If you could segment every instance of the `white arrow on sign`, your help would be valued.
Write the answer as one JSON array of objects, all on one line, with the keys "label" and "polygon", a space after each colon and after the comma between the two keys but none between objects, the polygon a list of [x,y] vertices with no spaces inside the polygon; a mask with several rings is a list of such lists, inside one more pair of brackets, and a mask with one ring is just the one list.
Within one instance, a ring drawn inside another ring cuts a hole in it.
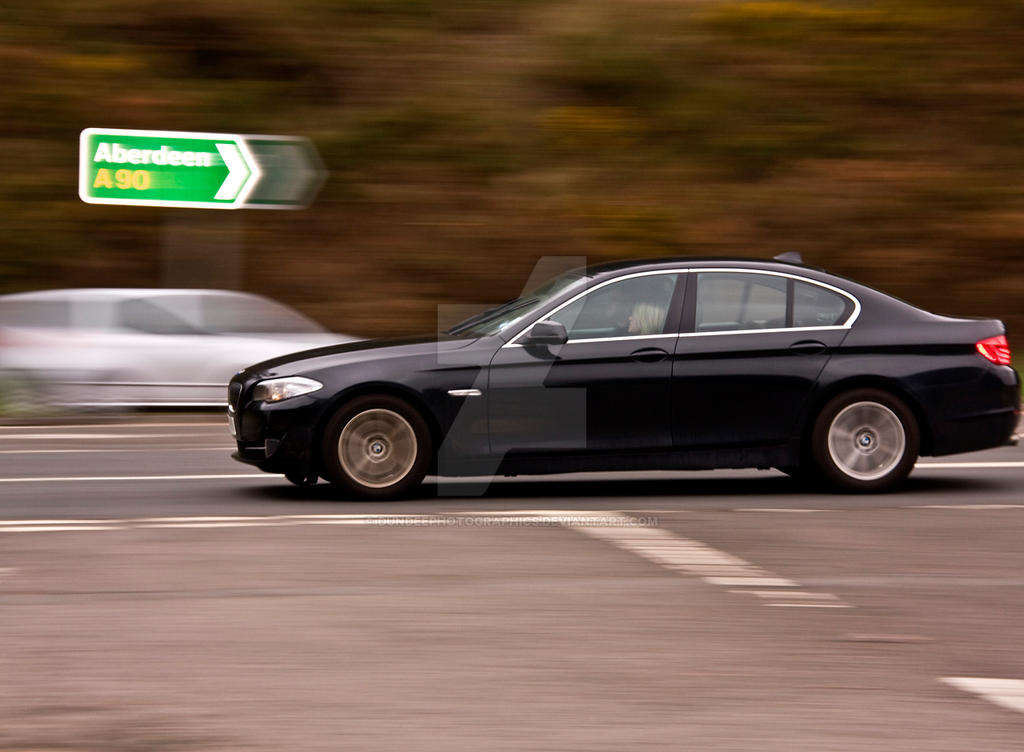
[{"label": "white arrow on sign", "polygon": [[[257,163],[250,154],[247,159],[235,143],[217,143],[216,147],[229,172],[214,198],[218,200],[228,201],[237,199],[242,204],[259,180],[260,171]],[[247,188],[245,196],[238,196],[243,188]]]}]

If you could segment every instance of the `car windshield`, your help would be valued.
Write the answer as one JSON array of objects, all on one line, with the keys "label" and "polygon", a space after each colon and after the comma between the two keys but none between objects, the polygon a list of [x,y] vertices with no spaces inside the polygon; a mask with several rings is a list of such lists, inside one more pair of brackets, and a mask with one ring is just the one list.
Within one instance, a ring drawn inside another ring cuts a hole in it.
[{"label": "car windshield", "polygon": [[579,272],[568,272],[552,279],[522,296],[473,316],[457,324],[445,333],[451,335],[477,337],[496,335],[525,317],[551,299],[585,279]]}]

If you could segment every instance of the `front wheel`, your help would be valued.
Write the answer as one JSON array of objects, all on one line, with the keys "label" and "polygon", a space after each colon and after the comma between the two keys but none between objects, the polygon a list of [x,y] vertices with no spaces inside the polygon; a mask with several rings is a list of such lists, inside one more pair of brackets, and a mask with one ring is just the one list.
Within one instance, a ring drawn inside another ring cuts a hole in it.
[{"label": "front wheel", "polygon": [[842,490],[858,492],[877,492],[889,490],[903,481],[910,473],[918,456],[920,435],[914,415],[904,403],[890,393],[877,389],[856,389],[833,398],[820,413],[813,429],[811,451],[818,469],[826,481]]},{"label": "front wheel", "polygon": [[325,476],[333,483],[359,497],[384,500],[406,495],[421,483],[429,466],[432,452],[430,432],[422,416],[403,400],[387,395],[365,395],[344,405],[328,422],[321,447]]}]

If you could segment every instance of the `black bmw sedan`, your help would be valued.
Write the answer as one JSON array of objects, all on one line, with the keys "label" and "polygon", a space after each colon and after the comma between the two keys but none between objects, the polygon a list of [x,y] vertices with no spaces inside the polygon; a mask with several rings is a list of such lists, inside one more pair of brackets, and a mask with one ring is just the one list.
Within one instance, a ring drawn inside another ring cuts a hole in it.
[{"label": "black bmw sedan", "polygon": [[1012,366],[1003,322],[936,315],[849,280],[789,261],[681,258],[605,265],[567,272],[522,297],[460,323],[443,335],[417,339],[357,342],[301,352],[256,364],[235,375],[229,386],[229,420],[238,445],[234,458],[303,485],[324,477],[348,495],[384,499],[411,493],[428,473],[445,476],[653,469],[775,468],[850,491],[885,491],[906,479],[919,455],[944,455],[999,446],[1010,442],[1020,409],[1020,379]]}]

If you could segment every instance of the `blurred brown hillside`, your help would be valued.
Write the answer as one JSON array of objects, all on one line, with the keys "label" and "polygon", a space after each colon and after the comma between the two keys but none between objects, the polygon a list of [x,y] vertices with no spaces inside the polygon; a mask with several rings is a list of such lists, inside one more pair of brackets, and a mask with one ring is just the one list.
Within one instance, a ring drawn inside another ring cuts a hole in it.
[{"label": "blurred brown hillside", "polygon": [[[721,0],[353,0],[128,2],[123,0],[23,0],[0,8],[0,203],[0,288],[4,291],[60,286],[233,285],[272,295],[304,310],[338,331],[367,335],[433,328],[439,303],[498,302],[516,295],[539,256],[565,255],[602,259],[675,254],[770,256],[786,250],[940,312],[998,316],[1010,322],[1019,349],[1024,326],[1024,8],[1018,0],[873,0],[768,2]],[[293,212],[175,210],[84,205],[76,196],[77,133],[89,126],[305,135],[314,140],[331,174],[313,207]]]}]

